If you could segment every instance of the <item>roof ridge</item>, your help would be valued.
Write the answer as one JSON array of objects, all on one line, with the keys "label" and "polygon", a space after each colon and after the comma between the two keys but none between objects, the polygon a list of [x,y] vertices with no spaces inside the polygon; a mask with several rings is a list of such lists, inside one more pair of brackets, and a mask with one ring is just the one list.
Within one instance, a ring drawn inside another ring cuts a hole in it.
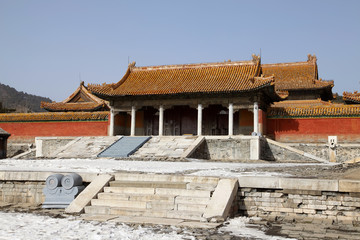
[{"label": "roof ridge", "polygon": [[317,65],[317,58],[315,54],[314,55],[308,54],[308,60],[306,61],[291,62],[277,63],[273,63],[261,64],[261,66],[280,66],[297,65],[301,65],[312,64]]},{"label": "roof ridge", "polygon": [[230,61],[218,62],[199,63],[181,64],[161,65],[145,66],[141,66],[137,67],[135,66],[131,68],[131,71],[152,70],[176,69],[185,68],[202,68],[209,67],[230,66],[234,66],[251,65],[255,65],[259,63],[255,60],[239,61],[234,61],[228,60]]}]

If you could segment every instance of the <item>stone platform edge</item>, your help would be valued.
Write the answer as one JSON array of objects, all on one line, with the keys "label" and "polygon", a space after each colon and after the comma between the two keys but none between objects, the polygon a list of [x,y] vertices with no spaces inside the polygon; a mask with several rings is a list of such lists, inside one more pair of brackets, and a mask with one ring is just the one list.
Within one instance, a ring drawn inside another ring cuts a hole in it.
[{"label": "stone platform edge", "polygon": [[[46,178],[51,175],[57,173],[65,175],[76,171],[69,172],[59,171],[0,171],[0,181],[24,181],[45,182]],[[78,174],[82,177],[84,183],[85,182],[91,182],[100,174],[96,173],[91,173],[75,172]]]},{"label": "stone platform edge", "polygon": [[[360,180],[356,180],[338,179],[334,180],[328,179],[319,179],[297,178],[286,177],[258,176],[241,176],[237,178],[239,183],[239,188],[255,188],[278,189],[304,190],[321,191],[344,192],[360,192]],[[65,175],[71,172],[55,171],[0,171],[0,181],[31,181],[40,182],[45,181],[48,176],[55,173],[60,173]],[[76,172],[82,177],[84,182],[91,182],[98,176],[106,173],[88,173]],[[114,176],[117,173],[107,173]],[[126,174],[131,174],[130,172]]]}]

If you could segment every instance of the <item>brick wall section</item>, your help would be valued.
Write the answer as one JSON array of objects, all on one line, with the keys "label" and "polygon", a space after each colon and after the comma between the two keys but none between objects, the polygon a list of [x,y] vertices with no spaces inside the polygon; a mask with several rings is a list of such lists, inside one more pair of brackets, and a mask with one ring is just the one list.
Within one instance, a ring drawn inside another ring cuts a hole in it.
[{"label": "brick wall section", "polygon": [[38,205],[45,201],[45,197],[42,191],[45,186],[45,182],[33,182],[13,181],[0,181],[0,201],[10,203],[25,203],[33,205]]},{"label": "brick wall section", "polygon": [[11,134],[9,141],[33,140],[39,136],[107,136],[108,132],[108,121],[66,121],[64,122],[0,122],[0,127],[5,130]]},{"label": "brick wall section", "polygon": [[301,222],[314,222],[329,224],[337,223],[358,225],[360,222],[360,195],[357,193],[344,193],[328,191],[294,190],[272,189],[248,188],[240,188],[238,192],[237,201],[239,213],[246,216],[257,216],[272,221]]},{"label": "brick wall section", "polygon": [[338,136],[338,141],[351,143],[356,142],[360,142],[360,117],[355,117],[347,118],[291,118],[267,119],[267,135],[274,138],[274,140],[282,142],[303,142],[307,143],[312,142],[321,142],[326,143],[328,136]]}]

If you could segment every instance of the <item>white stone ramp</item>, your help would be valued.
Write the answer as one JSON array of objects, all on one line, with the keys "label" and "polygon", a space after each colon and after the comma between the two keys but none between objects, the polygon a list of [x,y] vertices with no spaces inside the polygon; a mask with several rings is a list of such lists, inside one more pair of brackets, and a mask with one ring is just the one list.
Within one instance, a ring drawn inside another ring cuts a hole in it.
[{"label": "white stone ramp", "polygon": [[151,158],[155,157],[160,158],[164,157],[175,158],[183,158],[185,153],[190,152],[189,148],[195,148],[194,144],[198,139],[203,137],[191,136],[154,136],[131,156],[135,158]]},{"label": "white stone ramp", "polygon": [[110,181],[110,187],[104,187],[104,191],[97,194],[97,196],[91,200],[90,205],[85,207],[83,218],[87,220],[107,220],[123,222],[152,223],[168,225],[201,227],[206,228],[219,226],[215,222],[221,222],[225,220],[236,195],[238,188],[237,180],[229,179],[221,179],[213,177],[207,177],[176,175],[145,174],[119,173],[115,175],[115,181]]},{"label": "white stone ramp", "polygon": [[111,136],[95,137],[89,136],[87,137],[79,137],[75,139],[66,145],[53,152],[49,157],[64,158],[96,158],[99,153],[119,139],[122,136]]}]

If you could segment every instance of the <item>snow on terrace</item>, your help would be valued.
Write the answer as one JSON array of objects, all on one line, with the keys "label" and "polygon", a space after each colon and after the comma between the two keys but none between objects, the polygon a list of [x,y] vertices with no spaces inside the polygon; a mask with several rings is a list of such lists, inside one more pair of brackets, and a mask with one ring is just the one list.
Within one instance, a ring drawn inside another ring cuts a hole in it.
[{"label": "snow on terrace", "polygon": [[[135,172],[156,173],[170,174],[174,173],[179,174],[187,174],[203,176],[236,177],[248,175],[255,176],[291,176],[288,172],[281,170],[287,168],[292,168],[296,169],[300,167],[319,168],[325,168],[333,166],[335,164],[309,163],[239,163],[199,161],[195,160],[187,162],[142,161],[129,161],[109,159],[42,159],[32,160],[4,159],[0,161],[0,171],[45,171],[56,172],[60,171],[65,172],[78,172],[101,173],[109,173],[123,171]],[[269,169],[274,169],[274,171],[269,171]]]},{"label": "snow on terrace", "polygon": [[[75,239],[104,240],[110,239],[133,240],[169,240],[184,239],[193,240],[198,239],[196,231],[181,229],[172,226],[168,231],[162,232],[156,231],[156,228],[150,227],[140,227],[142,226],[133,227],[123,224],[117,224],[113,222],[84,222],[73,217],[61,218],[52,218],[48,216],[42,216],[26,213],[8,213],[0,212],[0,240],[10,240],[14,239],[23,240],[33,240],[52,239],[56,240],[65,239]],[[225,226],[218,230],[219,233],[229,232],[231,235],[249,239],[280,240],[291,239],[282,237],[265,235],[264,231],[262,231],[255,225],[249,224],[249,218],[243,217],[232,219],[225,223]],[[216,235],[221,239],[222,235]]]}]

